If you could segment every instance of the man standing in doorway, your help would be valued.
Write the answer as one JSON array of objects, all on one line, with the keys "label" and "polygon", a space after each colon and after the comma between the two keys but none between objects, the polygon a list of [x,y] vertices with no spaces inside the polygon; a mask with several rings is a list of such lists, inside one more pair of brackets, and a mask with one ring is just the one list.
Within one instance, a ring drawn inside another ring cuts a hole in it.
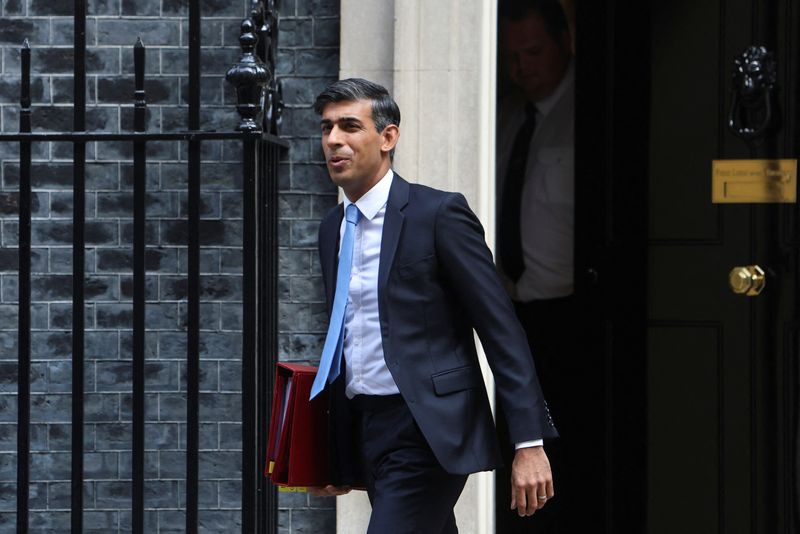
[{"label": "man standing in doorway", "polygon": [[313,490],[316,495],[337,495],[348,491],[348,486],[365,485],[372,505],[368,534],[451,534],[457,532],[453,508],[470,473],[497,468],[501,456],[474,342],[473,329],[478,332],[494,375],[516,451],[511,468],[511,505],[520,516],[534,515],[554,495],[553,480],[541,440],[557,435],[542,395],[526,339],[498,277],[480,224],[462,195],[440,191],[405,181],[391,169],[392,155],[399,137],[400,111],[384,87],[362,79],[336,81],[318,96],[314,108],[321,116],[322,144],[331,178],[344,191],[344,201],[325,216],[320,226],[319,251],[331,321],[312,395],[330,387],[331,466],[334,485]]},{"label": "man standing in doorway", "polygon": [[[602,527],[601,478],[596,475],[603,462],[597,457],[602,445],[602,428],[585,403],[590,391],[599,389],[599,376],[590,377],[589,352],[579,350],[578,320],[574,298],[574,68],[569,27],[559,0],[511,0],[501,3],[499,22],[499,44],[502,66],[512,88],[502,99],[498,110],[497,168],[498,186],[498,263],[506,289],[527,335],[546,398],[559,425],[560,439],[548,446],[560,494],[544,512],[525,524],[498,508],[498,531],[506,534],[599,532]],[[506,498],[504,485],[497,485],[498,503]]]}]

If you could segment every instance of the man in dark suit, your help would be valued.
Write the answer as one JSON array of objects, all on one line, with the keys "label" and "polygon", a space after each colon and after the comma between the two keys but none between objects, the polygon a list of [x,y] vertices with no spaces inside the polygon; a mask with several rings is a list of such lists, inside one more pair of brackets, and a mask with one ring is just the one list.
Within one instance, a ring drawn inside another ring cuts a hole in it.
[{"label": "man in dark suit", "polygon": [[399,137],[400,111],[384,87],[359,78],[337,81],[316,97],[315,110],[321,115],[322,145],[332,180],[344,190],[345,201],[325,215],[320,227],[319,251],[328,304],[332,319],[313,395],[324,387],[331,387],[332,486],[313,490],[318,495],[338,495],[355,485],[365,485],[373,508],[368,533],[457,533],[453,508],[470,473],[495,469],[500,463],[499,447],[473,337],[473,328],[479,335],[496,382],[498,398],[504,408],[512,441],[517,445],[511,473],[512,505],[520,515],[531,515],[554,496],[552,474],[541,440],[557,436],[539,385],[525,335],[500,282],[480,224],[462,195],[408,183],[391,170],[392,155]]}]

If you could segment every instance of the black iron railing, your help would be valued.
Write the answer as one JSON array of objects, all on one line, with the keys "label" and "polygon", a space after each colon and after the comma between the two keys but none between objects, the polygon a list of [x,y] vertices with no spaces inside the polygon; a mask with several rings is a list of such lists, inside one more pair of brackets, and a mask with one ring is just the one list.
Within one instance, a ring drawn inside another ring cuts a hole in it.
[{"label": "black iron railing", "polygon": [[203,141],[240,140],[243,147],[243,244],[242,481],[242,532],[248,534],[277,532],[277,498],[274,488],[262,477],[267,419],[270,410],[274,362],[277,347],[277,170],[280,153],[288,145],[277,137],[281,109],[280,88],[273,74],[277,47],[276,0],[254,0],[251,15],[243,22],[240,40],[243,52],[240,61],[230,69],[226,78],[237,87],[237,110],[242,119],[236,131],[200,131],[200,39],[201,21],[199,0],[189,0],[189,118],[187,131],[163,133],[146,132],[145,45],[139,39],[134,46],[135,93],[134,98],[134,131],[125,133],[86,132],[86,0],[76,0],[74,14],[74,131],[39,133],[31,131],[31,50],[27,40],[21,49],[20,133],[0,134],[0,143],[18,143],[20,162],[19,209],[19,250],[17,532],[23,534],[29,531],[31,322],[31,147],[36,143],[64,140],[73,144],[73,191],[72,404],[71,527],[73,534],[83,532],[84,429],[84,289],[86,154],[87,142],[132,142],[134,175],[132,417],[132,532],[144,533],[145,413],[145,244],[147,164],[147,143],[157,141],[188,142],[188,251],[186,469],[186,533],[198,531],[199,370],[200,356],[200,261],[201,149]]}]

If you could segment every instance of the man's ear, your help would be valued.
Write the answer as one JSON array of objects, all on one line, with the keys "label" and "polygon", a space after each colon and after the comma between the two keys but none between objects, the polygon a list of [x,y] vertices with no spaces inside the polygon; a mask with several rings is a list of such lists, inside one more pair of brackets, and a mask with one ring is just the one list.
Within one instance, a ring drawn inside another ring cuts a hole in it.
[{"label": "man's ear", "polygon": [[386,126],[381,133],[382,142],[380,151],[388,153],[394,149],[399,139],[400,134],[399,127],[391,123],[390,125]]}]

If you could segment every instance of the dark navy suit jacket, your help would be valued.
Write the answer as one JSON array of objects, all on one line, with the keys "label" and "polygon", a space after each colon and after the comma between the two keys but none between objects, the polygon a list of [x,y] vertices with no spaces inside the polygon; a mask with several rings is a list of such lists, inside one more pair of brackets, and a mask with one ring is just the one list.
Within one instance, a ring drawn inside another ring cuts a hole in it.
[{"label": "dark navy suit jacket", "polygon": [[[379,315],[385,361],[414,418],[442,467],[452,474],[465,474],[497,468],[501,463],[497,437],[475,347],[473,328],[478,333],[496,382],[496,393],[506,415],[512,443],[557,436],[539,385],[525,333],[516,318],[513,307],[500,282],[480,223],[461,194],[445,192],[407,182],[395,173],[386,208],[381,246],[378,285]],[[354,419],[344,393],[344,371],[332,386],[331,411],[332,476],[335,484],[358,484],[362,479],[356,454],[358,449]],[[319,251],[329,313],[335,289],[340,225],[344,212],[341,204],[327,213],[320,226]]]}]

